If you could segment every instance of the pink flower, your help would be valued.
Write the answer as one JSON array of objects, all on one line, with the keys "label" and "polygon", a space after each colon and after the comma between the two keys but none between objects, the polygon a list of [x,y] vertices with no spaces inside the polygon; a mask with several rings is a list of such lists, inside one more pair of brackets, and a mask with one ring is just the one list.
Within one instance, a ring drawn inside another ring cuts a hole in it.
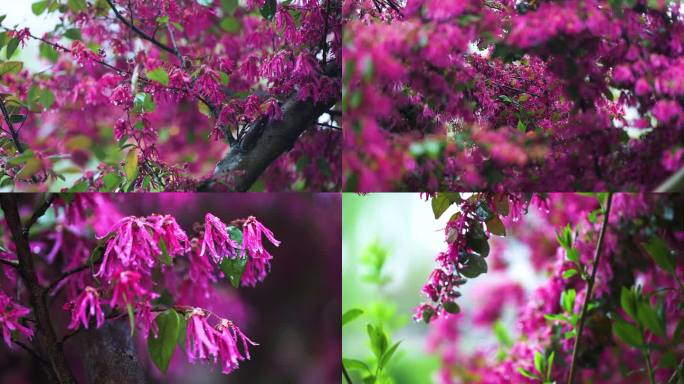
[{"label": "pink flower", "polygon": [[662,123],[667,123],[676,118],[682,115],[682,109],[678,102],[674,100],[659,100],[654,106],[651,110],[652,114]]},{"label": "pink flower", "polygon": [[200,253],[200,256],[204,256],[206,250],[208,250],[214,262],[218,264],[222,261],[224,257],[235,258],[236,254],[235,249],[239,246],[236,242],[230,239],[226,225],[217,217],[209,213],[207,213],[205,217],[205,229],[204,236]]},{"label": "pink flower", "polygon": [[152,215],[147,218],[147,220],[153,227],[156,240],[162,239],[167,249],[168,254],[173,257],[186,253],[189,248],[189,241],[187,235],[183,229],[179,226],[174,217],[170,215]]},{"label": "pink flower", "polygon": [[[113,237],[109,239],[103,256],[103,260],[100,269],[95,275],[97,277],[110,277],[117,264],[127,269],[134,269],[139,270],[145,273],[149,273],[156,261],[156,257],[161,253],[156,242],[148,230],[155,230],[144,218],[130,216],[121,219],[109,233],[113,232]],[[110,254],[116,253],[116,259],[110,261]]]},{"label": "pink flower", "polygon": [[[227,319],[222,319],[216,327],[217,332],[218,352],[222,365],[222,373],[228,374],[239,367],[239,362],[250,358],[248,344],[255,345],[259,345],[248,338],[244,334],[237,326]],[[244,356],[240,353],[238,348],[238,338],[242,341]]]},{"label": "pink flower", "polygon": [[[126,308],[127,304],[132,304],[135,300],[135,298],[143,298],[148,297],[148,292],[141,284],[142,275],[140,273],[132,271],[121,271],[116,278],[114,285],[113,293],[109,305],[113,308],[117,306],[121,308]],[[157,295],[153,293],[149,296]]]},{"label": "pink flower", "polygon": [[20,318],[28,315],[31,310],[12,301],[12,299],[0,290],[0,328],[2,331],[5,343],[11,348],[13,347],[11,335],[12,331],[17,331],[31,339],[33,335],[33,331],[20,323]]},{"label": "pink flower", "polygon": [[275,239],[272,232],[260,223],[254,217],[250,216],[243,225],[243,249],[247,251],[249,255],[247,264],[241,281],[243,286],[255,286],[258,281],[263,281],[270,268],[270,261],[272,257],[268,251],[263,247],[262,240],[262,234],[275,246],[280,246],[280,241]]},{"label": "pink flower", "polygon": [[211,355],[216,360],[219,350],[218,346],[216,342],[215,331],[207,321],[208,313],[200,308],[194,308],[188,321],[188,325],[186,339],[186,352],[191,363],[193,363],[198,359],[207,361]]},{"label": "pink flower", "polygon": [[70,329],[76,329],[79,327],[79,323],[82,323],[84,328],[88,329],[89,323],[88,316],[92,317],[95,316],[96,320],[96,328],[101,327],[104,322],[104,315],[100,305],[100,297],[96,289],[87,285],[82,293],[78,297],[72,310],[72,314],[71,321],[68,327]]}]

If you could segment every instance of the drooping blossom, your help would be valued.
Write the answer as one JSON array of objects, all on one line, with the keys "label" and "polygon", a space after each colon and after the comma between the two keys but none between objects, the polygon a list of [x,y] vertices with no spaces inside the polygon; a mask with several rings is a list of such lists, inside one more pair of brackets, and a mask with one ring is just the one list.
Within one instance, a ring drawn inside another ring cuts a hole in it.
[{"label": "drooping blossom", "polygon": [[200,256],[204,256],[207,250],[213,261],[217,264],[221,263],[224,257],[235,258],[238,245],[234,240],[230,239],[227,226],[217,217],[207,212],[205,219],[204,236],[200,252]]},{"label": "drooping blossom", "polygon": [[103,255],[103,259],[99,271],[94,275],[97,277],[109,277],[118,265],[128,269],[134,269],[139,270],[145,273],[149,273],[156,261],[157,257],[161,252],[150,231],[155,229],[143,218],[130,216],[122,219],[118,222],[110,232],[112,237],[108,241]]},{"label": "drooping blossom", "polygon": [[13,347],[11,332],[17,331],[30,339],[33,337],[33,330],[21,324],[22,318],[27,316],[31,311],[31,310],[15,302],[0,289],[0,329],[2,330],[4,342],[11,348]]},{"label": "drooping blossom", "polygon": [[[249,350],[248,344],[255,345],[259,345],[251,340],[233,323],[226,319],[221,319],[220,323],[216,326],[217,333],[216,337],[218,348],[218,353],[222,368],[222,373],[226,374],[230,373],[239,367],[239,362],[250,358]],[[238,346],[238,341],[241,341],[244,355],[240,353]]]},{"label": "drooping blossom", "polygon": [[219,350],[216,340],[216,333],[214,329],[208,322],[208,313],[200,308],[193,308],[189,318],[186,337],[186,352],[190,362],[193,363],[199,360],[208,360],[211,356],[215,362],[217,358]]},{"label": "drooping blossom", "polygon": [[147,218],[154,230],[155,239],[162,239],[167,249],[168,254],[173,258],[174,257],[183,254],[188,251],[189,243],[187,234],[178,224],[173,216],[169,215],[152,215]]},{"label": "drooping blossom", "polygon": [[243,247],[248,255],[248,259],[242,279],[242,285],[247,286],[255,286],[257,282],[262,281],[265,277],[270,269],[270,261],[273,257],[264,247],[262,241],[262,235],[266,237],[273,245],[280,246],[280,241],[276,240],[272,232],[251,215],[243,224]]},{"label": "drooping blossom", "polygon": [[96,289],[90,286],[87,286],[73,304],[71,321],[68,327],[70,329],[77,329],[81,323],[87,330],[89,326],[89,318],[95,317],[96,321],[96,328],[101,327],[104,322],[104,314],[101,307],[99,294]]}]

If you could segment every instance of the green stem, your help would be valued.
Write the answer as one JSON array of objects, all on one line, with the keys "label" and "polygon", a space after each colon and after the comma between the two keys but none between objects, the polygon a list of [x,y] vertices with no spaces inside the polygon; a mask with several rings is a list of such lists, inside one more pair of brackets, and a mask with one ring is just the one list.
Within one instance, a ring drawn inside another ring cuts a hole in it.
[{"label": "green stem", "polygon": [[650,354],[648,348],[642,348],[642,353],[646,363],[646,366],[650,384],[655,384],[654,374],[650,359]]},{"label": "green stem", "polygon": [[609,193],[607,199],[604,220],[601,228],[595,253],[591,276],[588,282],[587,291],[582,310],[573,349],[572,359],[568,381],[568,384],[573,384],[575,376],[577,357],[579,349],[579,345],[586,318],[597,271],[599,263],[606,230],[608,225],[613,193]]},{"label": "green stem", "polygon": [[342,363],[342,368],[343,374],[348,384],[352,384],[352,381],[350,376],[348,372],[344,366],[344,363]]}]

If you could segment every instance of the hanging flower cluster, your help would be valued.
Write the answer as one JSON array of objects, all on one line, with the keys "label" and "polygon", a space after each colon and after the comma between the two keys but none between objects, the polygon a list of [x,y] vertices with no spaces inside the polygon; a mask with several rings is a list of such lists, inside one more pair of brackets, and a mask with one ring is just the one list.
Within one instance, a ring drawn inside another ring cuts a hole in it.
[{"label": "hanging flower cluster", "polygon": [[[197,224],[195,235],[188,235],[172,215],[124,216],[114,209],[107,195],[65,194],[53,198],[57,224],[54,239],[40,237],[32,242],[32,251],[43,256],[46,263],[62,264],[63,275],[48,286],[50,295],[62,289],[67,297],[63,308],[72,315],[68,327],[74,334],[81,329],[101,328],[108,320],[128,316],[132,334],[138,332],[147,340],[151,359],[161,371],[166,371],[172,354],[156,352],[161,349],[173,351],[183,332],[187,332],[186,352],[190,361],[208,361],[221,365],[223,373],[227,374],[238,368],[240,362],[250,357],[248,346],[256,344],[247,337],[235,323],[216,314],[222,308],[217,302],[218,295],[212,287],[223,277],[236,288],[240,286],[254,286],[269,273],[272,256],[261,241],[264,236],[273,244],[279,245],[272,232],[254,217],[234,220],[234,225],[227,225],[218,217],[207,212],[203,225]],[[30,339],[34,333],[34,323],[26,323],[31,310],[13,301],[7,294],[4,277],[0,282],[0,327],[5,343],[10,346],[19,334]],[[115,223],[93,242],[93,229],[99,232],[92,217]],[[5,271],[6,265],[17,262],[12,252],[3,252],[0,272],[15,279],[15,274]],[[210,317],[216,320],[210,324]]]}]

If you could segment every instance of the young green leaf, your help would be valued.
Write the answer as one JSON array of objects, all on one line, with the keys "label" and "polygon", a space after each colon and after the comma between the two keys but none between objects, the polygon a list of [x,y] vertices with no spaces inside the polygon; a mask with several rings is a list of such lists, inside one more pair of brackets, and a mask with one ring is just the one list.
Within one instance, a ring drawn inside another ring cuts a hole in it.
[{"label": "young green leaf", "polygon": [[367,324],[367,333],[368,333],[371,345],[371,349],[376,357],[380,359],[387,349],[388,343],[387,337],[383,330],[381,326],[374,327],[370,324]]},{"label": "young green leaf", "polygon": [[370,373],[371,371],[369,366],[365,363],[359,360],[343,358],[343,363],[345,367],[349,370],[365,371]]},{"label": "young green leaf", "polygon": [[668,272],[674,274],[676,261],[674,256],[667,246],[663,240],[658,237],[654,237],[647,243],[641,243],[654,260],[656,264]]},{"label": "young green leaf", "polygon": [[435,219],[439,219],[439,218],[448,208],[452,203],[446,194],[439,193],[434,197],[432,198],[431,203],[432,208]]},{"label": "young green leaf", "polygon": [[655,334],[661,337],[666,337],[665,327],[660,321],[656,312],[649,304],[646,300],[638,301],[637,308],[637,318],[640,324],[641,324]]},{"label": "young green leaf", "polygon": [[105,175],[102,179],[104,184],[104,188],[100,191],[107,192],[111,192],[115,190],[117,186],[121,183],[122,179],[118,174],[112,172]]},{"label": "young green leaf", "polygon": [[401,342],[402,341],[399,341],[396,343],[385,352],[379,360],[378,367],[378,369],[382,370],[391,359]]},{"label": "young green leaf", "polygon": [[159,67],[155,69],[146,73],[148,79],[155,81],[165,86],[167,86],[169,82],[169,77],[166,70],[162,67]]},{"label": "young green leaf", "polygon": [[568,279],[576,275],[579,272],[575,269],[570,269],[563,272],[562,276],[564,279]]},{"label": "young green leaf", "polygon": [[247,257],[241,257],[231,258],[225,257],[220,264],[220,268],[224,274],[229,280],[234,288],[238,288],[240,284],[241,279],[246,267],[247,261]]},{"label": "young green leaf", "polygon": [[152,330],[148,336],[148,351],[152,360],[162,373],[166,373],[175,349],[181,327],[181,322],[179,314],[173,309],[168,309],[157,316],[155,320],[158,329],[156,338]]},{"label": "young green leaf", "polygon": [[160,257],[159,257],[161,262],[166,265],[170,265],[172,264],[172,260],[168,252],[168,249],[166,244],[163,238],[160,237],[159,240],[158,245],[161,252]]},{"label": "young green leaf", "polygon": [[129,318],[129,323],[131,332],[131,336],[133,336],[135,331],[135,315],[134,310],[131,304],[127,302],[126,307],[127,305],[127,311]]},{"label": "young green leaf", "polygon": [[617,336],[626,343],[634,347],[641,347],[643,344],[643,339],[641,334],[637,328],[630,324],[622,320],[616,320],[612,328],[616,335]]},{"label": "young green leaf", "polygon": [[535,351],[534,358],[534,362],[535,368],[539,373],[543,375],[545,370],[545,361],[544,357],[539,351]]},{"label": "young green leaf", "polygon": [[1,76],[8,73],[18,73],[22,70],[23,66],[23,62],[19,61],[8,61],[0,63],[0,76]]},{"label": "young green leaf", "polygon": [[133,147],[128,153],[125,160],[124,169],[127,179],[132,182],[137,178],[138,172],[138,159],[137,150]]},{"label": "young green leaf", "polygon": [[490,233],[501,236],[506,236],[506,232],[505,227],[503,223],[499,217],[495,215],[494,217],[486,222],[487,226],[487,230],[488,229]]},{"label": "young green leaf", "polygon": [[555,356],[555,351],[552,351],[550,355],[549,355],[547,359],[546,374],[546,380],[550,380],[551,378],[551,376],[552,368]]},{"label": "young green leaf", "polygon": [[522,367],[519,367],[518,370],[519,373],[525,377],[532,379],[539,380],[541,380],[541,378]]},{"label": "young green leaf", "polygon": [[353,308],[345,312],[344,313],[342,317],[342,326],[343,326],[354,320],[363,314],[363,310],[357,308]]},{"label": "young green leaf", "polygon": [[621,290],[620,303],[623,310],[633,319],[637,319],[636,312],[636,301],[634,296],[633,291],[625,287],[622,287]]},{"label": "young green leaf", "polygon": [[47,8],[50,0],[43,0],[35,2],[34,2],[31,7],[33,13],[37,16],[41,15]]}]

